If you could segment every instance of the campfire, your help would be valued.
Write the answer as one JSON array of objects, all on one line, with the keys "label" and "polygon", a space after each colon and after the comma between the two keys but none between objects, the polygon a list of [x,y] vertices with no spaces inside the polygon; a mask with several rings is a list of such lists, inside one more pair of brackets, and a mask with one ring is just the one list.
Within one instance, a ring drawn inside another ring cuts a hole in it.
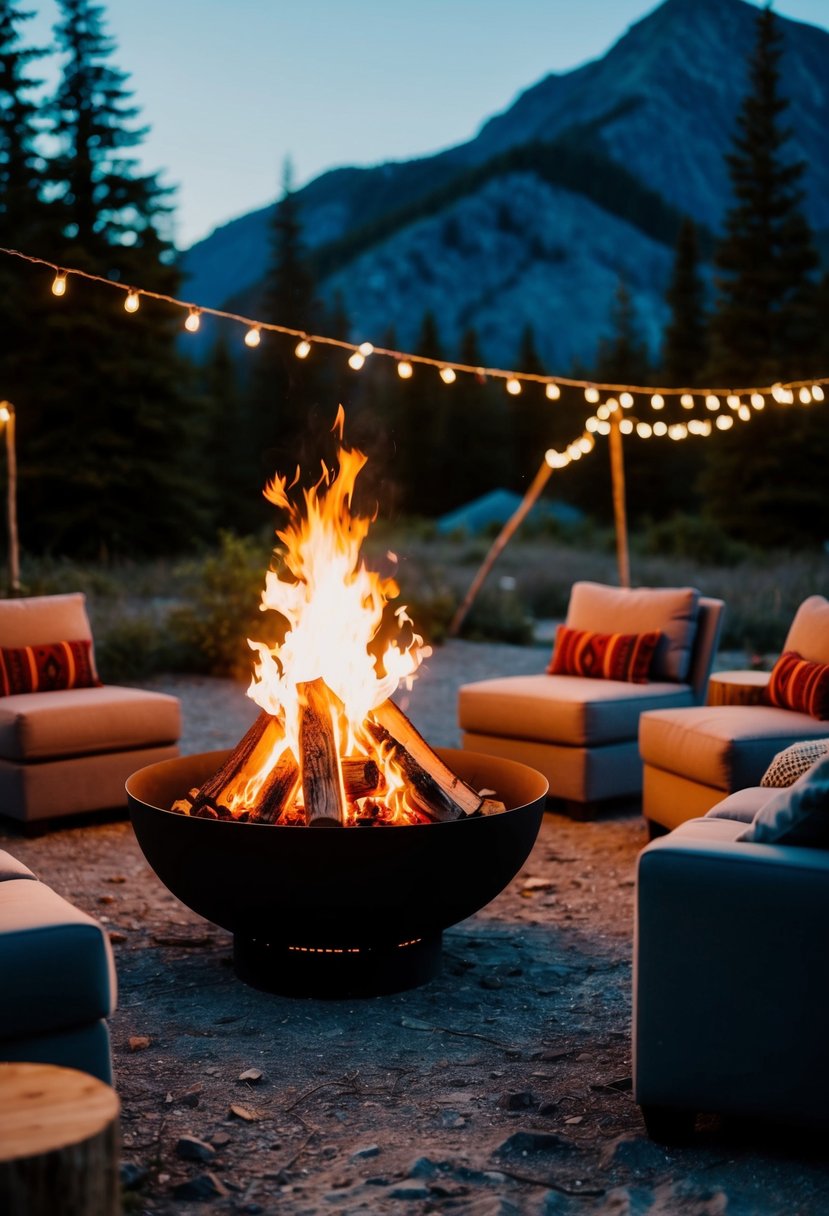
[{"label": "campfire", "polygon": [[[355,481],[366,458],[342,445],[342,413],[338,417],[340,449],[336,473],[325,467],[316,483],[304,491],[278,477],[265,490],[270,501],[288,513],[260,604],[281,626],[276,644],[253,640],[254,670],[249,692],[262,711],[235,749],[178,758],[148,766],[130,776],[127,792],[132,822],[142,850],[160,879],[184,904],[234,934],[234,967],[239,978],[264,990],[289,995],[340,997],[394,992],[427,982],[440,971],[442,931],[493,900],[519,869],[533,846],[542,819],[547,782],[539,772],[509,759],[431,747],[390,696],[411,682],[429,652],[403,608],[392,609],[398,586],[368,569],[359,556],[370,521],[351,511]],[[325,825],[347,830],[302,830]]]},{"label": "campfire", "polygon": [[[355,484],[366,457],[342,445],[343,412],[341,408],[335,425],[341,443],[336,474],[324,466],[317,483],[302,492],[279,476],[266,487],[265,497],[289,516],[286,526],[278,532],[277,568],[267,572],[261,610],[277,614],[284,627],[278,646],[249,639],[256,658],[248,694],[263,710],[236,748],[209,780],[173,803],[172,810],[195,817],[267,824],[358,827],[424,824],[504,811],[504,804],[469,786],[448,768],[390,697],[401,684],[410,685],[422,660],[430,654],[403,607],[390,614],[389,605],[400,594],[395,581],[368,569],[359,555],[371,521],[352,512]],[[390,621],[397,636],[380,646]]]}]

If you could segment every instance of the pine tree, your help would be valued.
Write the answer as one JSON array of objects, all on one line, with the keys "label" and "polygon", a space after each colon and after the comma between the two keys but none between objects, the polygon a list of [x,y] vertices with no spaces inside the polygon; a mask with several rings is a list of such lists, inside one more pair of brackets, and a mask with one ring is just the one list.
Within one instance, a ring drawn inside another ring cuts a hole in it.
[{"label": "pine tree", "polygon": [[[21,529],[29,548],[97,555],[181,550],[204,530],[207,486],[200,467],[202,435],[187,365],[176,355],[175,344],[181,320],[181,311],[145,301],[136,317],[125,314],[120,293],[73,279],[65,301],[55,302],[44,332],[40,376],[18,408],[21,472]],[[115,47],[105,32],[102,7],[87,0],[60,0],[61,18],[56,28],[58,49],[66,55],[61,82],[49,114],[58,151],[48,167],[62,226],[51,255],[56,262],[174,296],[180,279],[171,262],[173,249],[159,231],[168,217],[167,192],[155,175],[139,175],[129,150],[137,147],[144,133],[133,125],[137,111],[125,86],[126,76],[107,62]]]},{"label": "pine tree", "polygon": [[670,312],[670,318],[665,331],[662,355],[662,379],[667,386],[691,386],[699,382],[707,362],[708,354],[704,283],[700,274],[700,263],[696,225],[687,216],[682,223],[678,237],[672,274],[666,297]]},{"label": "pine tree", "polygon": [[[814,273],[818,264],[811,233],[802,209],[802,165],[785,152],[789,133],[781,121],[789,102],[780,93],[780,36],[774,14],[767,8],[758,12],[756,43],[748,66],[749,88],[738,115],[732,149],[727,158],[734,199],[716,255],[718,296],[711,323],[712,349],[709,377],[714,382],[742,386],[799,378],[814,369],[817,340]],[[783,409],[772,403],[749,423],[709,441],[704,486],[706,508],[732,534],[760,543],[795,543],[829,536],[829,497],[825,490],[825,472],[829,459],[827,428],[818,410]]]}]

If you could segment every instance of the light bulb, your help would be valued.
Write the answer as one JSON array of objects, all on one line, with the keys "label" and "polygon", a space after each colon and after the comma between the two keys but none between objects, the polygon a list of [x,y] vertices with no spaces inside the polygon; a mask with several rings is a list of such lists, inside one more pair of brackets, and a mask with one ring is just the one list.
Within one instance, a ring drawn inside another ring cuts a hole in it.
[{"label": "light bulb", "polygon": [[692,394],[686,393],[681,395],[680,402],[683,408],[688,409],[692,409],[694,405],[694,399]]},{"label": "light bulb", "polygon": [[822,402],[824,399],[824,389],[819,385],[816,384],[812,386],[812,395],[815,401]]},{"label": "light bulb", "polygon": [[660,437],[665,436],[668,430],[667,424],[663,421],[659,420],[653,426],[653,434]]},{"label": "light bulb", "polygon": [[509,394],[515,396],[519,395],[522,390],[522,386],[519,380],[514,377],[509,377],[506,382],[506,389]]},{"label": "light bulb", "polygon": [[681,423],[679,424],[675,424],[669,427],[668,435],[673,440],[678,441],[686,438],[688,434],[688,429],[686,425]]},{"label": "light bulb", "polygon": [[552,469],[563,468],[569,463],[569,459],[565,454],[561,453],[554,449],[549,449],[545,454],[545,460],[548,466]]},{"label": "light bulb", "polygon": [[200,327],[200,313],[198,309],[192,308],[189,311],[184,323],[185,329],[189,332],[194,333],[198,331]]},{"label": "light bulb", "polygon": [[587,454],[593,450],[594,444],[592,437],[584,435],[576,442],[582,453]]},{"label": "light bulb", "polygon": [[721,415],[716,419],[716,424],[719,429],[724,430],[730,429],[733,425],[733,417],[729,415]]},{"label": "light bulb", "polygon": [[619,397],[619,403],[623,409],[628,409],[632,407],[634,403],[634,397],[628,392],[622,392]]},{"label": "light bulb", "polygon": [[800,388],[798,395],[799,399],[802,404],[809,404],[812,400],[812,394],[809,388],[805,386]]},{"label": "light bulb", "polygon": [[654,393],[651,398],[651,407],[655,410],[662,410],[665,404],[663,396],[658,393]]},{"label": "light bulb", "polygon": [[397,365],[397,372],[399,377],[404,380],[412,377],[413,373],[413,368],[411,363],[407,360],[400,360]]},{"label": "light bulb", "polygon": [[595,416],[590,416],[585,423],[585,429],[589,432],[597,432],[599,425],[599,419]]},{"label": "light bulb", "polygon": [[598,402],[600,398],[600,392],[594,387],[589,387],[584,390],[584,396],[586,401],[591,404],[594,404]]},{"label": "light bulb", "polygon": [[444,367],[440,369],[440,377],[445,384],[453,384],[456,380],[456,374],[453,368],[449,367]]},{"label": "light bulb", "polygon": [[300,359],[306,359],[311,350],[311,344],[308,340],[303,338],[297,344],[294,352],[296,357]]},{"label": "light bulb", "polygon": [[758,392],[751,393],[751,404],[755,410],[763,410],[765,403],[765,399],[762,394]]},{"label": "light bulb", "polygon": [[258,326],[253,326],[248,329],[245,335],[244,341],[247,346],[252,348],[256,347],[260,344],[261,338],[260,330]]},{"label": "light bulb", "polygon": [[605,403],[599,406],[596,412],[597,418],[602,421],[606,421],[610,415],[610,411]]},{"label": "light bulb", "polygon": [[605,406],[609,414],[612,414],[618,411],[619,407],[619,402],[614,398],[610,398],[606,401]]},{"label": "light bulb", "polygon": [[59,271],[57,271],[51,286],[52,294],[59,297],[65,295],[66,291],[66,273]]},{"label": "light bulb", "polygon": [[365,356],[358,350],[351,354],[348,360],[348,364],[353,370],[358,371],[365,365]]},{"label": "light bulb", "polygon": [[779,403],[785,403],[785,391],[780,383],[775,383],[771,389],[771,393],[774,399]]},{"label": "light bulb", "polygon": [[636,426],[636,431],[639,437],[643,439],[649,438],[652,434],[652,428],[649,423],[639,422]]},{"label": "light bulb", "polygon": [[706,395],[705,401],[706,407],[711,411],[717,411],[720,407],[720,402],[718,397],[713,394]]},{"label": "light bulb", "polygon": [[545,395],[550,400],[558,400],[561,395],[560,387],[554,383],[547,383],[545,390]]},{"label": "light bulb", "polygon": [[741,404],[739,396],[735,394],[729,394],[726,399],[728,406],[733,410],[738,410]]},{"label": "light bulb", "polygon": [[367,341],[360,344],[359,351],[364,357],[364,358],[370,356],[374,350],[374,345],[370,342]]},{"label": "light bulb", "polygon": [[631,434],[634,429],[634,424],[631,418],[624,417],[619,423],[619,429],[622,434]]},{"label": "light bulb", "polygon": [[743,421],[746,422],[750,420],[752,416],[751,412],[748,406],[744,404],[741,404],[737,412],[738,417]]},{"label": "light bulb", "polygon": [[582,452],[578,445],[575,442],[568,445],[567,449],[567,453],[572,461],[580,460]]},{"label": "light bulb", "polygon": [[5,405],[0,406],[0,423],[4,423],[8,422],[11,416],[9,408]]},{"label": "light bulb", "polygon": [[597,432],[602,435],[605,436],[609,435],[611,430],[611,425],[609,421],[603,420],[599,420],[597,428]]},{"label": "light bulb", "polygon": [[125,297],[124,308],[128,313],[134,313],[138,311],[140,303],[138,291],[130,290]]}]

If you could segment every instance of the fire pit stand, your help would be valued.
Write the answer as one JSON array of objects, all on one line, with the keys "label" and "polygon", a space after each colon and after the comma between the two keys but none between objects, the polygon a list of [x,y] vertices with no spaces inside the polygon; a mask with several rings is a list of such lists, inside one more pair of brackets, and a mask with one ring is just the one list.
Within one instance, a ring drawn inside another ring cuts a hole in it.
[{"label": "fire pit stand", "polygon": [[403,990],[427,982],[440,971],[442,930],[468,917],[493,899],[519,870],[532,849],[542,818],[548,782],[539,772],[515,762],[463,751],[440,749],[443,761],[474,789],[494,789],[508,809],[499,814],[421,825],[330,828],[258,824],[190,817],[166,810],[190,788],[197,787],[220,765],[227,753],[213,752],[166,761],[135,772],[126,784],[133,826],[141,848],[162,882],[188,907],[234,934],[234,964],[240,978],[253,986],[284,995],[330,997],[366,996]]}]

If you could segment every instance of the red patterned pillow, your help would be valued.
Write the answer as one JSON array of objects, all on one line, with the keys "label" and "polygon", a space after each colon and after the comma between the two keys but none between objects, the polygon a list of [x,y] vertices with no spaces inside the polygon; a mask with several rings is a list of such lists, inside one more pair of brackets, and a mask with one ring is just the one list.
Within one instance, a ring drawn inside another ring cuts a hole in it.
[{"label": "red patterned pillow", "polygon": [[83,687],[93,687],[101,684],[95,668],[91,640],[65,641],[18,648],[0,648],[0,697],[24,693],[60,690]]},{"label": "red patterned pillow", "polygon": [[773,705],[808,714],[820,720],[829,719],[829,664],[814,662],[805,659],[794,651],[786,651],[779,657],[772,670],[766,690],[766,700]]},{"label": "red patterned pillow", "polygon": [[549,674],[566,674],[641,683],[647,682],[652,659],[661,636],[659,630],[638,634],[606,634],[572,629],[562,624],[557,630],[553,654],[547,670]]}]

